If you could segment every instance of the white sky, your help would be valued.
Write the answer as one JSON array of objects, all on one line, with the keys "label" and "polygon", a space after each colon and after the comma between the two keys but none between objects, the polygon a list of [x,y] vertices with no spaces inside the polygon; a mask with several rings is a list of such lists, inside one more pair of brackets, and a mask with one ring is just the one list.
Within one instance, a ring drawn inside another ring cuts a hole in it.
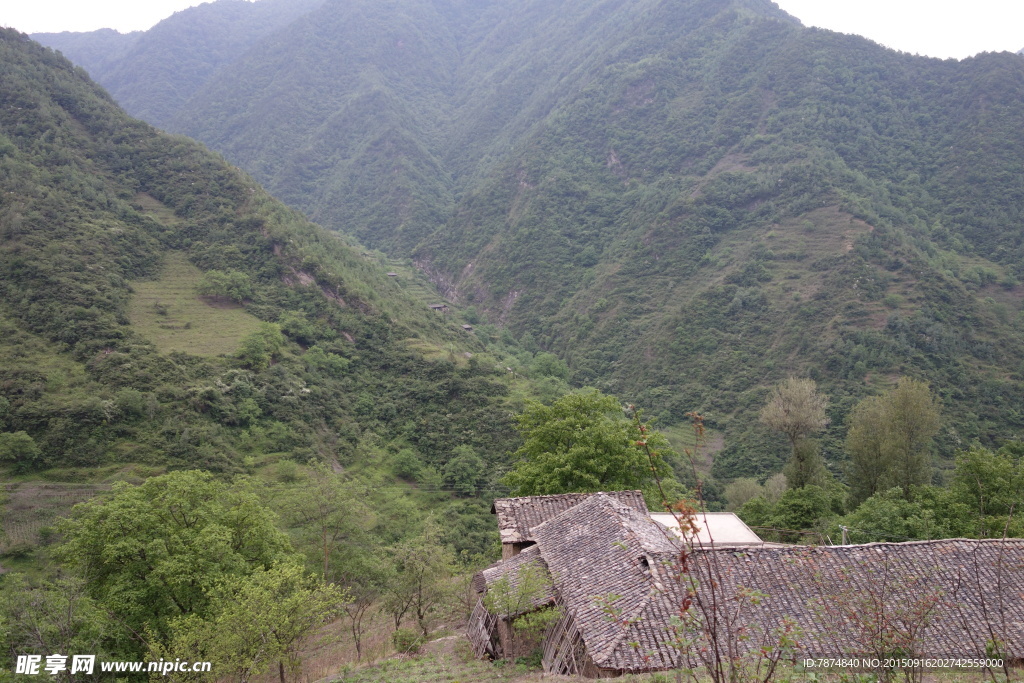
[{"label": "white sky", "polygon": [[[1024,0],[775,0],[782,8],[809,26],[818,26],[845,33],[855,33],[896,49],[929,56],[962,58],[984,51],[1017,51],[1024,47]],[[123,32],[148,28],[178,10],[201,3],[197,0],[0,0],[0,25],[11,26],[25,32],[91,31],[100,28],[114,28]]]}]

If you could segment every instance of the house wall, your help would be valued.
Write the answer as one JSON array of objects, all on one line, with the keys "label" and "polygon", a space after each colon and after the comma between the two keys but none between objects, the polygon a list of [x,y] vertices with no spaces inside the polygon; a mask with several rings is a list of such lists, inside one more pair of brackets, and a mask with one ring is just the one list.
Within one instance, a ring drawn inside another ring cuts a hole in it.
[{"label": "house wall", "polygon": [[536,544],[533,542],[522,542],[520,543],[504,543],[502,546],[502,560],[507,560],[517,555],[525,549]]}]

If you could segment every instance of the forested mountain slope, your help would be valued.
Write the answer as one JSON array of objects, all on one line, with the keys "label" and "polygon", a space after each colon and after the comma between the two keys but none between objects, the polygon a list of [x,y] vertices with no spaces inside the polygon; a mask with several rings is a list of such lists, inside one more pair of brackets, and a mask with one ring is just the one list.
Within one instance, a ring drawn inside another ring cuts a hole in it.
[{"label": "forested mountain slope", "polygon": [[671,424],[696,408],[727,435],[727,447],[716,463],[719,474],[763,473],[777,467],[786,450],[753,419],[769,385],[790,374],[813,376],[834,399],[826,453],[834,457],[848,409],[905,374],[931,382],[946,410],[945,453],[976,438],[991,444],[1024,431],[1018,398],[1024,388],[1024,344],[1021,340],[1024,171],[1024,61],[1009,53],[943,61],[893,52],[861,38],[803,27],[770,2],[755,0],[528,0],[518,4],[437,0],[329,0],[227,64],[179,110],[170,127],[209,143],[319,222],[396,255],[411,255],[447,294],[510,327],[532,348],[553,351],[566,358],[577,382],[593,384],[645,406]]},{"label": "forested mountain slope", "polygon": [[92,78],[101,83],[127,112],[164,129],[183,103],[224,65],[231,63],[262,38],[278,30],[321,4],[324,0],[219,0],[183,10],[164,20],[148,31],[123,34],[107,29],[83,33],[66,32],[33,34],[33,39],[62,52],[65,56],[86,69]]},{"label": "forested mountain slope", "polygon": [[197,468],[237,473],[275,460],[324,461],[338,467],[371,468],[375,476],[389,477],[388,462],[401,449],[421,467],[440,472],[458,447],[468,447],[493,464],[514,445],[512,384],[507,371],[450,317],[436,314],[407,292],[407,277],[389,277],[382,265],[268,196],[252,179],[190,139],[163,134],[123,113],[107,95],[63,58],[13,30],[0,31],[0,317],[0,466],[17,475],[57,468],[80,481],[93,467],[135,464],[152,468]]}]

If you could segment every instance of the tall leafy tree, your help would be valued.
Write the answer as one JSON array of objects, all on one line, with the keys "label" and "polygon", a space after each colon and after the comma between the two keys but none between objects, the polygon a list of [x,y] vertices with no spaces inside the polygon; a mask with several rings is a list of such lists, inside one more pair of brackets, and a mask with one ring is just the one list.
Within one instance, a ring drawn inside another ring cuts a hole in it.
[{"label": "tall leafy tree", "polygon": [[930,478],[930,461],[934,438],[940,427],[940,415],[938,407],[927,384],[904,376],[886,398],[888,417],[888,433],[894,458],[892,470],[893,483],[903,490],[905,496],[909,497],[912,486],[927,483]]},{"label": "tall leafy tree", "polygon": [[800,379],[791,377],[774,387],[768,402],[761,410],[760,419],[766,426],[785,435],[789,441],[792,449],[791,457],[786,469],[786,476],[791,488],[799,488],[811,484],[821,484],[826,476],[823,462],[818,452],[817,446],[809,437],[821,430],[829,423],[826,414],[828,398],[818,392],[816,384],[812,379]]},{"label": "tall leafy tree", "polygon": [[275,527],[275,517],[252,492],[225,485],[206,472],[184,471],[151,478],[139,486],[119,482],[108,500],[95,499],[75,507],[75,514],[58,527],[66,539],[56,550],[57,558],[85,578],[90,594],[137,635],[149,631],[162,640],[167,637],[171,620],[189,614],[208,615],[212,588],[229,578],[249,575],[293,554],[288,538]]},{"label": "tall leafy tree", "polygon": [[885,432],[886,418],[886,405],[882,397],[868,397],[856,405],[850,414],[845,446],[850,459],[849,468],[849,481],[851,488],[851,503],[855,505],[882,491],[884,486],[889,463],[888,444]]},{"label": "tall leafy tree", "polygon": [[310,468],[304,485],[295,492],[288,501],[288,515],[301,529],[300,537],[305,547],[318,558],[324,580],[335,580],[337,572],[332,572],[332,558],[350,551],[360,543],[373,522],[373,516],[369,508],[363,501],[356,486],[322,463],[315,463]]},{"label": "tall leafy tree", "polygon": [[349,599],[344,591],[306,573],[298,563],[286,562],[266,570],[260,569],[247,576],[228,577],[211,591],[210,615],[205,618],[195,614],[179,618],[172,623],[172,639],[168,650],[156,653],[168,660],[179,657],[217,662],[218,671],[208,676],[211,681],[230,673],[245,682],[276,665],[279,681],[285,683],[287,672],[297,673],[301,667],[298,651],[303,641],[319,627],[337,616]]},{"label": "tall leafy tree", "polygon": [[[651,485],[654,473],[645,453],[637,443],[646,440],[653,450],[667,455],[669,449],[667,438],[656,432],[642,432],[639,423],[627,419],[616,399],[595,390],[567,394],[549,406],[532,402],[519,417],[519,429],[525,443],[514,453],[515,467],[504,479],[515,495],[535,495],[610,490],[643,489]],[[656,460],[657,474],[664,479],[669,479],[669,469],[662,456]]]},{"label": "tall leafy tree", "polygon": [[941,425],[938,407],[926,383],[904,377],[900,379],[896,387],[879,397],[869,397],[856,406],[850,416],[846,444],[850,459],[851,499],[855,504],[892,487],[900,487],[906,499],[910,499],[912,486],[928,483],[930,476],[930,459],[934,436]]}]

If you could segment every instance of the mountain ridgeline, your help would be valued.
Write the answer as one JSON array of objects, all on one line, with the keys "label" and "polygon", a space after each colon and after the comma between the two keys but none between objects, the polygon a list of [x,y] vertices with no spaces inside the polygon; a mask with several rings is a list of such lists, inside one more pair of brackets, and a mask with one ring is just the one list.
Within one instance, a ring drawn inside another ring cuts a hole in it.
[{"label": "mountain ridgeline", "polygon": [[[214,70],[190,81],[190,95],[160,125],[201,140],[253,174],[268,190],[317,221],[397,257],[410,257],[452,300],[510,328],[528,349],[555,352],[567,361],[576,383],[593,385],[637,403],[670,425],[696,409],[727,438],[714,466],[724,478],[777,470],[786,448],[754,419],[769,386],[789,375],[812,376],[832,398],[825,455],[837,461],[846,414],[859,398],[882,391],[903,374],[929,381],[945,410],[941,447],[946,455],[975,439],[990,445],[1024,433],[1024,339],[1021,335],[1024,267],[1024,60],[1010,52],[944,61],[894,52],[862,38],[807,28],[766,0],[478,0],[329,0],[260,36]],[[139,82],[159,83],[154,62],[124,58],[94,75],[126,103],[139,92],[105,75],[121,69]],[[159,26],[135,42],[155,53],[188,49],[159,38]],[[201,33],[205,15],[191,10],[173,18]]]}]

